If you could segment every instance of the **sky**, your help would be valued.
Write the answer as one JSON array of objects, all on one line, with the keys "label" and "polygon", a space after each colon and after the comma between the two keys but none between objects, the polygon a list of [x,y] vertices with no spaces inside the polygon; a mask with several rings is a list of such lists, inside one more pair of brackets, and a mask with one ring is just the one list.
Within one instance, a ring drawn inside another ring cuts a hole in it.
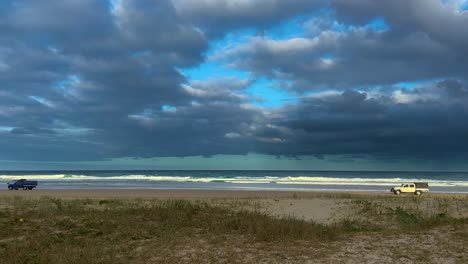
[{"label": "sky", "polygon": [[468,1],[457,0],[118,0],[4,0],[0,2],[0,170],[39,169],[252,169],[373,170],[468,170]]}]

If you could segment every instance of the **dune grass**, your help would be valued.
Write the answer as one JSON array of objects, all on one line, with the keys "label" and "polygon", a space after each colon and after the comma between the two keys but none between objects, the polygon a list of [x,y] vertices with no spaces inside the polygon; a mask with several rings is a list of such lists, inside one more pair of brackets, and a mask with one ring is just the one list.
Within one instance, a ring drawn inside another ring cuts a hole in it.
[{"label": "dune grass", "polygon": [[[398,230],[423,231],[442,226],[468,226],[467,218],[457,218],[442,212],[428,214],[416,208],[392,207],[387,204],[366,200],[352,200],[351,205],[356,207],[356,217],[350,216],[328,224],[321,224],[290,217],[276,218],[260,210],[249,210],[236,208],[236,203],[220,206],[209,201],[120,199],[109,200],[87,199],[66,200],[45,197],[37,199],[14,197],[2,197],[0,201],[0,263],[136,263],[181,261],[178,255],[181,247],[188,251],[202,244],[214,249],[219,245],[229,246],[229,241],[241,248],[246,244],[255,245],[260,248],[273,245],[285,247],[305,242],[308,247],[314,245],[318,247],[346,239],[356,234],[394,232]],[[195,253],[201,262],[211,256],[213,262],[219,261],[215,253],[208,250],[205,254],[200,256]],[[234,262],[238,261],[233,254],[226,259]]]}]

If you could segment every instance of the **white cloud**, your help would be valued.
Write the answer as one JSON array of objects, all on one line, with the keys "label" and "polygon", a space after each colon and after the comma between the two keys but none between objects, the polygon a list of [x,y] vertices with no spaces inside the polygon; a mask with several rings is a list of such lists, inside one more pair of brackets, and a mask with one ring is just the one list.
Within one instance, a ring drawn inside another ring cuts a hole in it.
[{"label": "white cloud", "polygon": [[224,136],[225,138],[232,139],[243,137],[238,133],[234,132],[228,132],[230,133],[226,133]]},{"label": "white cloud", "polygon": [[427,101],[437,101],[440,97],[439,95],[435,94],[425,93],[427,94],[417,93],[405,92],[400,90],[396,90],[398,91],[393,92],[392,96],[393,100],[397,103],[408,104],[420,101],[422,102]]}]

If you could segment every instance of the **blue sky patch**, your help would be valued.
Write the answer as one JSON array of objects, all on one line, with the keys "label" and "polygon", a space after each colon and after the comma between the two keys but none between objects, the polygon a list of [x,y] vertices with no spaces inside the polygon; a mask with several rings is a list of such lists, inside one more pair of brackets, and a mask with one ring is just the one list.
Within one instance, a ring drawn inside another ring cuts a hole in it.
[{"label": "blue sky patch", "polygon": [[431,79],[429,80],[424,80],[408,82],[401,82],[394,85],[398,87],[399,87],[403,89],[407,89],[409,90],[426,85],[443,80],[444,79]]},{"label": "blue sky patch", "polygon": [[0,132],[9,132],[13,130],[14,128],[15,127],[4,126],[0,126]]},{"label": "blue sky patch", "polygon": [[81,78],[77,75],[68,75],[66,79],[63,80],[58,82],[55,86],[61,90],[66,90],[68,87],[69,86],[80,82],[81,80]]},{"label": "blue sky patch", "polygon": [[171,112],[176,110],[176,107],[166,104],[164,104],[161,108],[161,110],[168,112]]},{"label": "blue sky patch", "polygon": [[292,38],[302,37],[306,34],[306,30],[304,26],[304,22],[305,18],[301,16],[287,21],[274,28],[267,30],[263,31],[264,35],[271,39],[276,40],[286,40]]},{"label": "blue sky patch", "polygon": [[205,53],[206,61],[196,67],[188,68],[178,68],[178,70],[190,80],[205,80],[213,78],[226,77],[235,77],[241,79],[245,79],[249,78],[249,74],[246,72],[230,68],[225,65],[210,58],[215,54],[220,53],[224,50],[229,49],[247,42],[256,35],[257,31],[251,27],[247,29],[240,30],[227,34],[223,39],[214,41],[210,45],[209,50]]},{"label": "blue sky patch", "polygon": [[253,104],[258,106],[265,107],[278,107],[288,103],[295,102],[297,101],[297,97],[292,93],[278,87],[278,83],[274,81],[264,78],[262,78],[257,80],[249,86],[246,90],[246,94],[250,96],[254,99]]},{"label": "blue sky patch", "polygon": [[468,1],[464,2],[460,7],[460,10],[463,11],[468,11]]},{"label": "blue sky patch", "polygon": [[386,31],[390,29],[390,27],[383,17],[377,17],[368,23],[367,26],[369,28],[376,32]]}]

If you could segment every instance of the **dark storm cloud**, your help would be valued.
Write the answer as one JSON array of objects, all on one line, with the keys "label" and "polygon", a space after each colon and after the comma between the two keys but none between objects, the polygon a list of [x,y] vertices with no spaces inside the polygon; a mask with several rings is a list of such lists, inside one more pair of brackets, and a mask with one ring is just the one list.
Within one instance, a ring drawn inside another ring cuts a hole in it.
[{"label": "dark storm cloud", "polygon": [[391,92],[383,92],[379,94],[370,94],[349,90],[342,93],[330,95],[318,95],[304,99],[298,104],[285,107],[279,110],[278,117],[270,121],[277,126],[286,129],[289,133],[278,137],[284,139],[283,144],[270,151],[271,145],[266,147],[268,152],[288,153],[292,155],[321,154],[355,154],[364,153],[379,157],[417,158],[436,159],[448,154],[457,157],[467,157],[468,113],[468,86],[464,83],[452,80],[446,80],[431,85],[420,87],[411,91],[396,89]]},{"label": "dark storm cloud", "polygon": [[[134,136],[127,139],[119,154],[123,156],[127,155],[148,157],[155,156],[185,156],[198,155],[209,156],[219,154],[245,154],[253,149],[248,144],[254,140],[250,138],[236,138],[236,131],[241,130],[245,127],[256,125],[264,116],[260,110],[220,101],[216,101],[212,103],[199,104],[195,103],[193,105],[180,107],[174,110],[159,111],[146,116],[139,116],[131,118],[128,125],[115,133],[113,139],[119,139],[115,136],[128,137],[128,132]],[[138,131],[127,131],[133,128],[138,128]],[[120,141],[115,142],[122,145]]]},{"label": "dark storm cloud", "polygon": [[[387,1],[377,6],[371,1],[334,1],[327,6],[334,12],[317,13],[324,1],[279,1],[275,0],[191,1],[186,0],[136,1],[49,0],[23,1],[0,2],[0,160],[95,160],[122,157],[142,157],[261,153],[292,157],[303,155],[322,157],[327,154],[370,155],[388,158],[414,156],[435,158],[439,155],[465,155],[467,147],[467,108],[468,94],[466,82],[467,58],[466,13],[458,13],[434,0],[429,2],[430,10],[421,2]],[[250,70],[252,79],[225,77],[191,81],[177,69],[195,67],[207,60],[205,55],[213,40],[241,28],[267,29],[288,19],[302,14],[315,16],[322,23],[311,22],[304,38],[277,40],[258,37],[215,55],[234,67]],[[276,108],[264,108],[251,105],[255,99],[245,90],[258,78],[269,77],[291,85],[283,88],[306,92],[319,87],[325,91],[312,94],[305,93],[301,100]],[[411,90],[399,89],[394,83],[438,78],[443,81],[428,83]],[[364,25],[377,17],[383,17],[390,27],[388,31],[375,31]],[[335,30],[333,15],[347,30]],[[422,15],[426,13],[439,19],[440,23],[435,23]],[[406,18],[397,16],[398,10],[405,13]],[[377,84],[380,88],[362,87]]]},{"label": "dark storm cloud", "polygon": [[252,28],[263,29],[272,25],[278,24],[285,19],[310,12],[324,6],[327,1],[321,0],[291,0],[287,1],[279,0],[258,0],[254,1],[236,0],[203,0],[199,1],[193,0],[173,0],[178,13],[183,17],[205,30],[209,36],[218,37],[228,31],[243,28]]},{"label": "dark storm cloud", "polygon": [[[2,91],[0,95],[0,126],[13,128],[11,135],[4,135],[4,148],[30,144],[32,149],[40,142],[51,147],[50,159],[76,159],[77,148],[91,150],[102,143],[100,154],[91,156],[109,157],[114,149],[105,147],[105,140],[130,115],[167,104],[175,105],[190,101],[190,97],[180,85],[186,79],[174,68],[192,66],[202,62],[202,53],[209,45],[204,36],[191,25],[180,21],[170,1],[114,1],[115,5],[110,5],[105,1],[51,1],[13,1],[0,4],[2,16],[0,26],[0,79]],[[21,151],[3,152],[2,157],[11,157],[11,153],[17,153],[16,159],[35,156],[25,149],[23,157]],[[80,138],[82,145],[69,143],[67,147],[53,148],[58,145]],[[45,138],[43,131],[56,131],[60,131]],[[65,126],[73,134],[68,134],[59,126]],[[58,150],[62,155],[55,154]]]},{"label": "dark storm cloud", "polygon": [[[89,0],[69,1],[43,0],[39,1],[3,1],[0,5],[0,85],[0,125],[2,133],[2,150],[0,159],[16,159],[67,160],[109,158],[121,156],[174,155],[211,155],[232,150],[217,145],[216,141],[227,133],[235,120],[237,125],[252,122],[252,117],[262,111],[242,106],[248,99],[240,92],[249,82],[229,79],[206,82],[190,82],[175,68],[196,66],[204,60],[203,54],[208,48],[208,39],[193,21],[194,17],[183,17],[171,1],[93,1]],[[271,21],[281,13],[277,1],[266,1],[265,6],[271,5],[273,11],[263,16]],[[169,148],[170,142],[179,137],[184,139],[184,145]],[[165,106],[184,114],[180,116],[162,110]],[[238,11],[234,11],[232,20],[244,21]],[[156,113],[161,116],[157,127],[151,126]],[[190,148],[186,141],[194,143],[199,141],[203,146]],[[301,10],[295,9],[280,17],[285,18]],[[246,153],[239,146],[235,153]],[[225,116],[243,113],[236,118]],[[212,30],[221,32],[226,26]],[[233,22],[236,28],[243,24]],[[210,122],[221,119],[216,125]],[[212,10],[214,15],[220,10]],[[191,11],[184,7],[184,12]]]},{"label": "dark storm cloud", "polygon": [[[281,156],[294,157],[304,155],[313,155],[319,157],[326,155],[345,155],[349,156],[366,155],[376,158],[390,160],[405,158],[415,158],[436,160],[448,156],[467,159],[468,111],[468,86],[464,83],[454,80],[445,80],[408,91],[396,88],[370,93],[349,90],[333,94],[318,94],[304,98],[300,102],[269,111],[245,105],[235,105],[226,97],[224,101],[186,106],[173,110],[161,111],[145,116],[135,117],[133,121],[141,125],[138,137],[134,137],[129,149],[137,150],[133,146],[139,146],[138,151],[149,156],[172,156],[228,154],[244,154],[250,151]],[[170,139],[174,137],[178,138],[178,143]],[[157,149],[150,146],[165,146]]]}]

